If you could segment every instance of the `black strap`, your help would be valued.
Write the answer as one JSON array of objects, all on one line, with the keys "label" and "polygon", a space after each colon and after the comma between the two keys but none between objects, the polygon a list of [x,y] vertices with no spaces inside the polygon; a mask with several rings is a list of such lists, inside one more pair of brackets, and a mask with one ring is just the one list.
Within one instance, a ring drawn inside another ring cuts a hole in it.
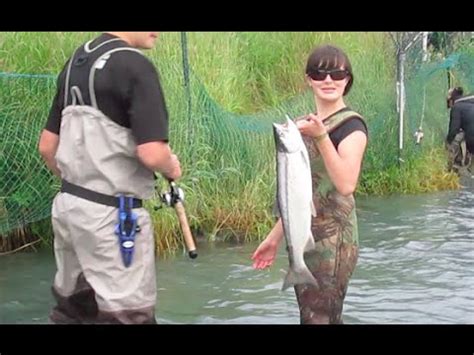
[{"label": "black strap", "polygon": [[[120,208],[120,202],[119,197],[104,194],[87,189],[77,185],[72,184],[63,179],[62,181],[61,192],[65,192],[84,199],[101,204],[113,207]],[[142,200],[140,199],[133,198],[133,202],[131,208],[142,208]]]}]

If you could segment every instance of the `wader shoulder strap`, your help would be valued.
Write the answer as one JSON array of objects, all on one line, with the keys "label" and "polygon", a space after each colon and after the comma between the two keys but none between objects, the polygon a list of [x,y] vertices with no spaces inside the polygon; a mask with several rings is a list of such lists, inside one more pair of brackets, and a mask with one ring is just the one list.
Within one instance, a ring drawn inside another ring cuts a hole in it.
[{"label": "wader shoulder strap", "polygon": [[[97,51],[98,58],[94,62],[90,69],[89,74],[88,85],[91,104],[94,108],[98,109],[94,86],[94,81],[95,71],[98,69],[102,69],[110,55],[118,51],[132,51],[144,55],[141,51],[135,48],[129,47],[116,47],[101,54],[99,50],[103,51],[107,49],[102,47],[113,42],[124,41],[118,38],[106,41],[93,48],[90,48],[92,41],[87,42],[82,48],[88,56]],[[70,88],[70,81],[72,65],[76,59],[76,57],[80,51],[81,47],[74,52],[74,53],[70,59],[67,69],[66,74],[64,90],[64,107],[67,107],[68,103],[69,95],[72,95],[74,105],[78,101],[83,105],[82,95],[79,96],[80,92],[77,86],[73,93],[74,86]]]},{"label": "wader shoulder strap", "polygon": [[69,90],[70,90],[69,87],[70,75],[72,64],[77,53],[79,49],[77,49],[71,57],[69,62],[66,74],[64,92],[64,103],[63,108],[67,107],[68,98]]},{"label": "wader shoulder strap", "polygon": [[335,114],[325,121],[324,123],[329,134],[331,132],[342,124],[347,120],[351,118],[355,117],[359,118],[366,126],[366,124],[362,116],[356,112],[351,110],[346,110],[348,111],[343,111]]},{"label": "wader shoulder strap", "polygon": [[98,69],[102,69],[110,55],[116,52],[121,51],[130,51],[138,53],[142,55],[144,54],[141,51],[135,48],[129,47],[120,47],[109,50],[96,59],[92,66],[90,70],[89,77],[89,92],[92,106],[98,110],[97,102],[95,94],[94,83],[95,71]]}]

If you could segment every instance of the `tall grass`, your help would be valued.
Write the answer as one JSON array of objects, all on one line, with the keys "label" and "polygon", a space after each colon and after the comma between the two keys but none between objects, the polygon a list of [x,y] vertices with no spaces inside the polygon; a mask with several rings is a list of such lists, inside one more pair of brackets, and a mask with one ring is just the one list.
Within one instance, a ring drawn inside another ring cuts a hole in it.
[{"label": "tall grass", "polygon": [[367,171],[362,175],[358,190],[360,194],[367,195],[383,195],[395,193],[412,194],[446,190],[458,189],[460,186],[458,176],[452,172],[447,172],[446,166],[447,158],[446,151],[442,148],[434,148],[427,151],[425,154],[411,157],[400,166],[392,165],[383,170],[373,170]]},{"label": "tall grass", "polygon": [[[444,172],[445,155],[435,142],[420,154],[410,155],[401,170],[397,166],[397,118],[395,98],[395,58],[392,44],[386,33],[332,33],[268,32],[188,33],[189,62],[192,70],[192,117],[188,117],[183,80],[180,33],[162,33],[156,48],[145,53],[159,69],[171,120],[171,145],[180,157],[184,175],[180,185],[185,189],[188,217],[193,230],[204,232],[208,238],[231,236],[239,240],[254,240],[263,238],[273,223],[271,208],[275,195],[274,149],[268,122],[281,120],[283,113],[301,114],[314,109],[304,77],[304,71],[308,54],[317,45],[329,43],[342,47],[350,57],[355,77],[354,87],[346,99],[349,105],[364,115],[369,125],[369,144],[359,190],[363,194],[381,194],[398,192],[411,193],[456,187],[456,178]],[[0,71],[41,74],[57,74],[76,46],[95,36],[95,33],[0,33]],[[158,250],[171,252],[180,247],[180,232],[173,210],[161,209],[153,213]],[[264,123],[260,132],[251,132],[237,127],[254,122],[257,117]],[[36,118],[44,121],[48,115],[46,110]],[[152,207],[158,201],[151,201],[147,207]],[[167,188],[164,183],[158,190]]]}]

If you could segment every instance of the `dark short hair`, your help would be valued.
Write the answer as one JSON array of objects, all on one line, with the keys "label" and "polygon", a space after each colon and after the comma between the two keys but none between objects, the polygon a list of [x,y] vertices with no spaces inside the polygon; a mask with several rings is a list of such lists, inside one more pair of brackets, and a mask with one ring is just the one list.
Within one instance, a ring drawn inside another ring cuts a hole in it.
[{"label": "dark short hair", "polygon": [[464,92],[462,87],[457,87],[450,89],[448,93],[448,99],[450,99],[454,101],[462,97],[463,93]]},{"label": "dark short hair", "polygon": [[330,45],[324,45],[315,48],[309,56],[307,61],[306,72],[307,75],[313,73],[319,69],[324,69],[329,70],[343,68],[349,72],[349,79],[343,93],[344,96],[349,92],[354,80],[351,64],[346,54],[340,48]]}]

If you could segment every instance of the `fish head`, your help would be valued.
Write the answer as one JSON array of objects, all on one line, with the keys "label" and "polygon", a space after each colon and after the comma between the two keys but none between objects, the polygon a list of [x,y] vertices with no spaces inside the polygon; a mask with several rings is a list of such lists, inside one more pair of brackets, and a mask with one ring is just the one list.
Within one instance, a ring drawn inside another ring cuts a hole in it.
[{"label": "fish head", "polygon": [[275,143],[278,151],[292,153],[300,150],[304,144],[302,140],[301,135],[297,126],[287,115],[287,122],[284,124],[280,124],[274,123],[273,128]]}]

